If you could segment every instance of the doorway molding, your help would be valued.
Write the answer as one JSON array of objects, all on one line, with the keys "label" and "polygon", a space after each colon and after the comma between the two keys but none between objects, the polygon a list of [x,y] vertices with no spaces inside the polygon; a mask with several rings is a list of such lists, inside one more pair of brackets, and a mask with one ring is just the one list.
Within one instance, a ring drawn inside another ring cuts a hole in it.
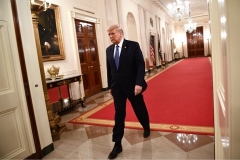
[{"label": "doorway molding", "polygon": [[[77,41],[75,23],[75,19],[85,21],[90,22],[95,24],[95,28],[97,43],[97,47],[99,54],[99,61],[101,76],[102,86],[107,86],[107,78],[103,75],[107,75],[106,70],[106,58],[105,49],[103,43],[103,36],[101,36],[105,34],[102,33],[103,29],[101,21],[101,19],[94,14],[96,13],[80,10],[82,9],[74,8],[80,11],[70,11],[71,17],[71,22],[73,30],[73,34],[75,46],[75,53],[78,54],[78,45]],[[85,96],[83,83],[80,84],[82,98],[84,98]],[[80,75],[81,74],[82,75],[81,67],[82,66],[78,65],[78,70]],[[80,64],[80,60],[81,59],[77,58],[77,63]],[[79,56],[77,55],[76,55],[77,57]],[[101,54],[102,53],[104,54]],[[104,88],[103,89],[104,91]]]}]

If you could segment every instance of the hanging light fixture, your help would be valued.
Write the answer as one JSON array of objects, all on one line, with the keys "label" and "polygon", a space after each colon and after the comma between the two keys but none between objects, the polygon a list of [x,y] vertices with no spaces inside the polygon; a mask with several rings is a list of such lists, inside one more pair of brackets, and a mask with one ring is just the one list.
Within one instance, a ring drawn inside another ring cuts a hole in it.
[{"label": "hanging light fixture", "polygon": [[188,20],[188,24],[185,24],[184,27],[186,32],[191,33],[196,30],[196,23],[192,23],[192,20],[190,16],[189,16]]},{"label": "hanging light fixture", "polygon": [[169,4],[167,8],[168,8],[168,12],[169,16],[173,18],[179,20],[177,21],[181,21],[184,16],[189,14],[190,10],[189,5],[190,4],[189,1],[185,1],[184,3],[180,0],[176,0],[171,4]]},{"label": "hanging light fixture", "polygon": [[45,11],[49,8],[51,7],[51,3],[50,3],[45,0],[30,0],[30,4],[32,7],[35,6],[40,6],[37,8],[41,9],[40,8],[44,11]]}]

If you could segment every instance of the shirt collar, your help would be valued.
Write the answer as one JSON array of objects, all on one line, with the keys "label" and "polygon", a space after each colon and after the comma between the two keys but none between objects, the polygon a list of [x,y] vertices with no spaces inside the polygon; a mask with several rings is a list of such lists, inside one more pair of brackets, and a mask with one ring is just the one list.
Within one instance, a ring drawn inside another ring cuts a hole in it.
[{"label": "shirt collar", "polygon": [[[122,43],[123,45],[124,38],[122,38],[122,39],[118,45],[121,49],[122,47]],[[116,46],[116,45],[115,44],[115,46]]]}]

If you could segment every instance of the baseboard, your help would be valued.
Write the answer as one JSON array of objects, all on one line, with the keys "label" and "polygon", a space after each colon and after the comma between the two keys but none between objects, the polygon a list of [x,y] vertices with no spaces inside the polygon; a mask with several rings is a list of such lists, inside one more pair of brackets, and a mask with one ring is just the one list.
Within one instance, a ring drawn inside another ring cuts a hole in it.
[{"label": "baseboard", "polygon": [[51,144],[42,149],[42,157],[44,157],[50,153],[54,150],[54,146],[52,142]]}]

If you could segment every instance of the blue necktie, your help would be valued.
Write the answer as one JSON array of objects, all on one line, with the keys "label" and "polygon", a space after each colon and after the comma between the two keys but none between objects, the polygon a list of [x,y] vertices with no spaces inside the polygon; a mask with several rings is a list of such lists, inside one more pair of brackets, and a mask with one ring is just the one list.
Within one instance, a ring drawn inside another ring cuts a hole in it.
[{"label": "blue necktie", "polygon": [[119,49],[118,48],[119,46],[117,44],[115,54],[115,63],[118,70],[119,62]]}]

